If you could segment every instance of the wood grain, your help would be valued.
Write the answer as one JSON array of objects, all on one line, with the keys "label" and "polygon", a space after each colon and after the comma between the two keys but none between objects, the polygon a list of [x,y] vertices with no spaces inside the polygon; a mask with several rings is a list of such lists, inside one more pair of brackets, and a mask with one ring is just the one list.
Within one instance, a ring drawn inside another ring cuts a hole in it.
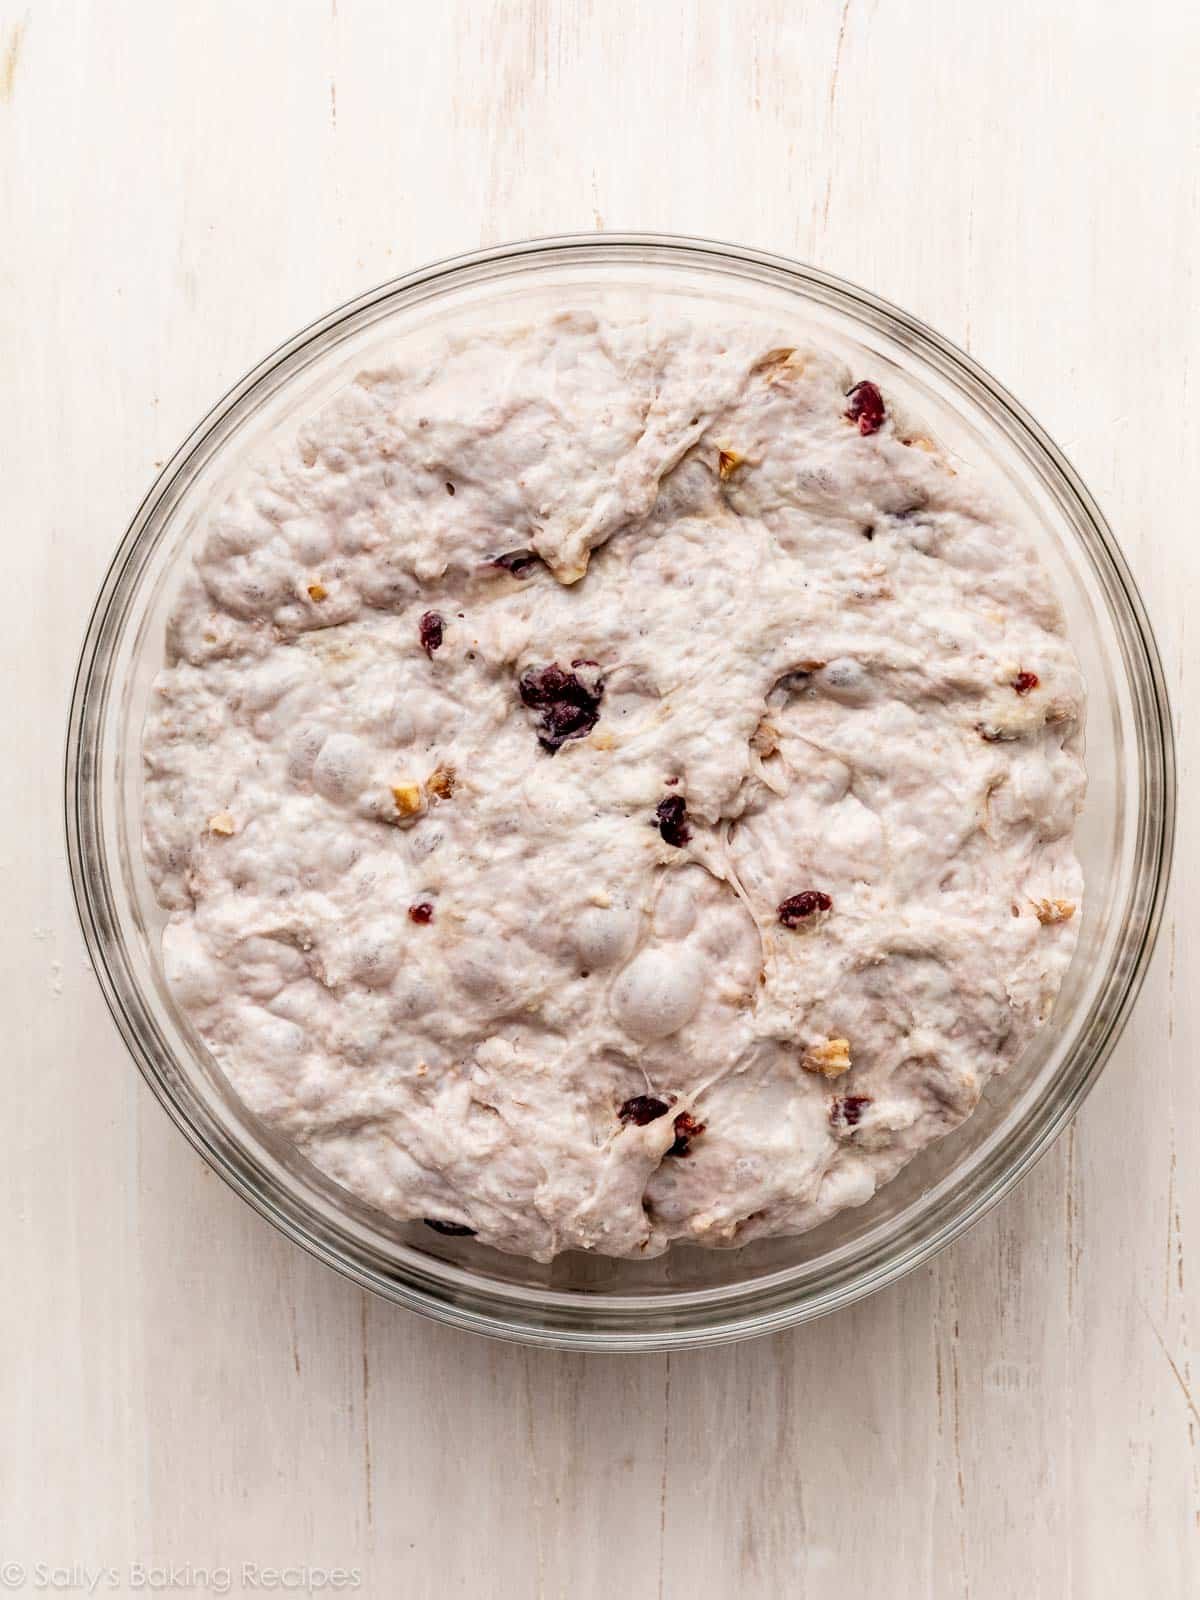
[{"label": "wood grain", "polygon": [[[1011,0],[1001,7],[875,0],[573,0],[391,0],[0,0],[0,470],[6,759],[0,763],[0,968],[7,1021],[0,1186],[8,1292],[0,1298],[0,1560],[125,1567],[131,1562],[356,1566],[368,1595],[635,1597],[1190,1597],[1200,1591],[1200,1393],[1193,1379],[1197,1308],[1189,1239],[1200,1225],[1197,835],[1188,823],[1200,641],[1188,611],[1200,577],[1197,274],[1200,252],[1200,19],[1188,0]],[[74,924],[59,825],[61,735],[78,637],[112,547],[158,464],[222,389],[293,328],[364,287],[434,256],[506,238],[600,226],[657,228],[743,240],[812,260],[899,301],[969,348],[1019,394],[1069,452],[1109,512],[1148,599],[1177,698],[1185,814],[1168,925],[1134,1021],[1078,1123],[1009,1201],[929,1268],[846,1314],[766,1342],[669,1358],[585,1359],[491,1345],[374,1303],[282,1241],[203,1168],[143,1090],[105,1014]]]}]

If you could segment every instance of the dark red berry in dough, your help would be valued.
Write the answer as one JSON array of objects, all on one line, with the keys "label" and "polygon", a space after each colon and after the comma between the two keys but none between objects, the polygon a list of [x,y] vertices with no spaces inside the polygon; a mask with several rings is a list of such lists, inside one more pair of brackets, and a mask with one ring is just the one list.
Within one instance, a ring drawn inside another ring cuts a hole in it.
[{"label": "dark red berry in dough", "polygon": [[596,672],[588,672],[586,681],[575,672],[569,672],[553,663],[528,669],[519,680],[519,691],[523,704],[539,712],[538,727],[539,743],[553,756],[566,741],[585,737],[599,721],[599,708],[603,693],[603,680]]},{"label": "dark red berry in dough", "polygon": [[876,385],[868,380],[862,380],[848,392],[848,406],[844,416],[857,425],[860,434],[868,436],[877,432],[885,421],[886,410],[880,390]]},{"label": "dark red berry in dough", "polygon": [[857,1126],[861,1120],[864,1111],[872,1102],[869,1096],[857,1095],[842,1097],[834,1100],[831,1109],[831,1121],[835,1128],[851,1129]]},{"label": "dark red berry in dough", "polygon": [[422,647],[430,658],[442,646],[444,635],[444,619],[438,612],[428,611],[419,618],[419,638]]},{"label": "dark red berry in dough", "polygon": [[618,1112],[619,1120],[624,1124],[632,1123],[637,1126],[644,1126],[666,1114],[669,1109],[668,1103],[651,1095],[640,1095],[628,1099],[620,1108]]},{"label": "dark red berry in dough", "polygon": [[689,1154],[691,1139],[697,1137],[706,1131],[706,1124],[699,1122],[685,1111],[676,1116],[674,1120],[675,1140],[666,1153],[668,1156],[681,1157]]},{"label": "dark red berry in dough", "polygon": [[784,900],[777,908],[779,920],[786,928],[794,929],[807,919],[817,913],[831,910],[833,902],[830,896],[823,891],[810,889],[798,893]]},{"label": "dark red berry in dough", "polygon": [[691,838],[691,831],[688,825],[686,803],[683,797],[678,795],[670,795],[662,799],[657,805],[655,815],[660,834],[666,843],[676,847],[682,847]]}]

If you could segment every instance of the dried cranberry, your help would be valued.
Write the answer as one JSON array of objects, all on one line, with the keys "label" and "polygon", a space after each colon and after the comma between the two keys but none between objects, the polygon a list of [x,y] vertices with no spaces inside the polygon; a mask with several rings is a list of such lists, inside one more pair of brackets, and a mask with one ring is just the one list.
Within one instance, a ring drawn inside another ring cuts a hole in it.
[{"label": "dried cranberry", "polygon": [[656,807],[655,815],[660,833],[665,842],[676,847],[681,847],[691,839],[691,831],[688,825],[686,803],[681,795],[670,795],[663,798]]},{"label": "dried cranberry", "polygon": [[861,1120],[865,1108],[872,1103],[871,1097],[862,1095],[840,1097],[833,1101],[831,1109],[831,1121],[835,1127],[855,1128]]},{"label": "dried cranberry", "polygon": [[523,703],[534,708],[545,707],[562,698],[566,693],[572,681],[572,674],[553,663],[540,668],[530,668],[523,674],[519,684],[519,690]]},{"label": "dried cranberry", "polygon": [[845,413],[846,418],[857,424],[860,434],[866,436],[876,433],[883,424],[886,413],[884,402],[879,388],[870,380],[862,380],[847,393],[849,404]]},{"label": "dried cranberry", "polygon": [[832,898],[824,891],[809,889],[798,893],[784,900],[777,908],[779,920],[786,928],[795,929],[802,921],[818,912],[824,912],[832,909]]},{"label": "dried cranberry", "polygon": [[1039,686],[1039,676],[1031,671],[1021,670],[1012,681],[1011,686],[1019,696],[1024,696]]},{"label": "dried cranberry", "polygon": [[461,1224],[434,1219],[427,1218],[423,1219],[425,1226],[442,1235],[459,1237],[475,1236],[476,1230]]},{"label": "dried cranberry", "polygon": [[544,731],[553,745],[557,746],[569,739],[586,735],[594,725],[596,720],[587,706],[577,705],[569,700],[552,703],[543,713]]},{"label": "dried cranberry", "polygon": [[428,611],[419,618],[419,637],[421,645],[427,655],[431,658],[436,650],[442,646],[444,635],[444,619],[438,612]]},{"label": "dried cranberry", "polygon": [[539,712],[538,743],[552,755],[568,740],[585,737],[597,723],[604,680],[594,673],[589,673],[590,683],[552,663],[542,667],[528,669],[519,680],[519,693],[524,704]]},{"label": "dried cranberry", "polygon": [[411,905],[408,909],[408,915],[411,921],[417,924],[424,925],[431,923],[434,916],[434,906],[428,902],[421,902]]},{"label": "dried cranberry", "polygon": [[540,559],[534,552],[527,549],[520,549],[493,557],[489,565],[508,571],[511,575],[519,579],[527,578],[539,563]]},{"label": "dried cranberry", "polygon": [[618,1111],[618,1118],[624,1124],[632,1123],[638,1126],[644,1126],[666,1114],[669,1109],[668,1104],[654,1096],[646,1095],[639,1095],[626,1100]]},{"label": "dried cranberry", "polygon": [[706,1124],[699,1122],[686,1112],[682,1112],[674,1118],[675,1140],[666,1153],[669,1156],[686,1156],[689,1152],[691,1139],[706,1132]]}]

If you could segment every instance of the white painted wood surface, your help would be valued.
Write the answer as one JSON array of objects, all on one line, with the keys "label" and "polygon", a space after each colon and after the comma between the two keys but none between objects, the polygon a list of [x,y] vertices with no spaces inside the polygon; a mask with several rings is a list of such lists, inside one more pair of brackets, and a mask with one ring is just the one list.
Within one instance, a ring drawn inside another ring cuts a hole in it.
[{"label": "white painted wood surface", "polygon": [[[363,1593],[385,1596],[732,1596],[1186,1597],[1200,1593],[1200,1417],[1193,1380],[1197,1269],[1185,1242],[1200,1229],[1197,836],[1191,822],[1200,487],[1200,20],[1193,0],[913,0],[544,0],[0,0],[0,653],[5,697],[0,785],[0,994],[4,1009],[0,1336],[0,1583],[17,1560],[33,1593],[38,1564],[118,1569],[100,1592],[133,1592],[130,1562],[199,1567],[241,1564],[358,1568]],[[451,1332],[374,1302],[285,1243],[206,1171],[144,1091],[108,1020],[74,925],[60,836],[60,742],[77,641],[111,548],[156,468],[211,400],[281,337],[363,287],[441,254],[507,238],[600,226],[688,231],[756,243],[816,262],[892,297],[965,345],[1015,390],[1067,449],[1111,516],[1148,598],[1178,700],[1184,809],[1172,905],[1152,973],[1125,1040],[1076,1126],[1017,1193],[933,1265],[849,1313],[768,1341],[680,1357],[589,1359],[519,1351]]]}]

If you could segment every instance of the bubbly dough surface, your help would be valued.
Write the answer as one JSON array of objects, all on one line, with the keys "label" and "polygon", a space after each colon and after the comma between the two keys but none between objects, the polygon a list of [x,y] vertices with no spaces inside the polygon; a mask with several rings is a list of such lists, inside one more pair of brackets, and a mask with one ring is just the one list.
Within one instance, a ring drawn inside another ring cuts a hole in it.
[{"label": "bubbly dough surface", "polygon": [[336,1182],[391,1217],[429,1219],[540,1260],[572,1247],[621,1256],[654,1255],[678,1237],[715,1246],[804,1229],[867,1198],[905,1162],[971,1112],[987,1079],[1017,1058],[1050,1008],[1074,947],[1082,882],[1071,839],[1082,792],[1082,683],[1055,594],[1025,535],[891,403],[885,379],[745,328],[601,321],[583,312],[448,344],[427,362],[364,372],[214,509],[177,602],[145,732],[145,858],[168,921],[162,945],[171,988],[242,1100]]}]

